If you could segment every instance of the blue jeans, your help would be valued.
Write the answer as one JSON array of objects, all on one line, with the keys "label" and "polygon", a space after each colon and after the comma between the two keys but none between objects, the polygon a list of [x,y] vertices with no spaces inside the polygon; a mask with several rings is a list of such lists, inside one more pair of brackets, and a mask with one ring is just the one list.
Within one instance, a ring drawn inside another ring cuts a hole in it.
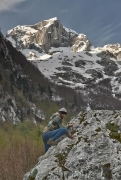
[{"label": "blue jeans", "polygon": [[60,128],[52,131],[44,132],[43,131],[42,138],[42,139],[44,143],[45,148],[45,152],[49,151],[47,150],[52,146],[49,144],[47,144],[47,142],[49,139],[53,141],[54,141],[63,135],[68,133],[67,128]]}]

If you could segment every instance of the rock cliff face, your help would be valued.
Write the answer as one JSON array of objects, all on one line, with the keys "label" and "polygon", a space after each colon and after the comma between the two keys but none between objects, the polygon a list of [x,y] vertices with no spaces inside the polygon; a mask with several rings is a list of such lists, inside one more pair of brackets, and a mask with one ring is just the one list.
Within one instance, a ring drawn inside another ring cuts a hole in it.
[{"label": "rock cliff face", "polygon": [[81,34],[77,36],[75,40],[74,44],[72,48],[73,52],[86,51],[90,51],[92,45],[91,44],[86,35],[82,34]]},{"label": "rock cliff face", "polygon": [[[5,42],[3,35],[0,32],[0,119],[3,121],[7,121],[9,118],[9,121],[16,122],[20,121],[16,114],[17,109],[16,105],[15,100],[9,93],[6,93],[7,83],[7,78],[11,72],[15,70],[15,67],[13,63],[12,58],[8,49]],[[5,79],[6,77],[6,81]]]},{"label": "rock cliff face", "polygon": [[103,47],[96,48],[95,50],[104,51],[109,54],[110,52],[110,58],[112,56],[116,58],[117,60],[121,60],[121,44],[117,44],[119,43],[115,44],[110,44],[106,45]]},{"label": "rock cliff face", "polygon": [[59,142],[57,146],[51,147],[45,155],[40,157],[36,166],[29,172],[25,175],[23,180],[75,180],[73,179],[81,180],[81,179],[85,180],[89,179],[98,180],[121,180],[121,111],[111,111],[103,110],[97,111],[93,110],[95,111],[80,112],[77,117],[71,120],[74,124],[74,130],[76,131],[77,135],[73,140],[69,139],[70,138],[65,137]]},{"label": "rock cliff face", "polygon": [[30,25],[22,26],[19,25],[8,31],[6,36],[8,40],[12,42],[13,46],[22,52],[27,58],[27,59],[32,60],[44,59],[46,58],[42,55],[48,54],[48,53],[52,55],[56,52],[61,52],[65,51],[63,47],[70,47],[70,48],[72,52],[93,51],[93,53],[100,53],[104,52],[110,58],[114,57],[117,61],[121,59],[121,45],[119,44],[110,44],[103,46],[105,47],[100,47],[94,48],[87,36],[83,34],[79,34],[74,31],[63,26],[60,21],[57,17],[46,20],[42,21],[34,25]]},{"label": "rock cliff face", "polygon": [[14,40],[14,45],[15,45],[17,49],[21,50],[22,49],[27,49],[25,48],[39,50],[41,53],[43,50],[47,53],[51,46],[52,47],[62,47],[71,46],[74,40],[77,35],[77,33],[71,30],[64,28],[58,18],[53,18],[51,19],[42,21],[32,26],[18,26],[9,31],[8,30],[7,37],[10,41],[12,37],[13,42]]},{"label": "rock cliff face", "polygon": [[[42,118],[43,114],[41,110],[37,108],[36,104],[31,101],[32,100],[31,89],[33,83],[32,76],[29,73],[29,71],[34,72],[39,72],[40,77],[41,76],[39,71],[28,61],[26,59],[23,55],[14,48],[12,46],[10,42],[6,41],[1,32],[0,34],[0,121],[8,121],[16,124],[21,121],[28,118],[34,121],[38,118],[40,121]],[[36,94],[37,94],[38,89],[36,92],[35,88]]]}]

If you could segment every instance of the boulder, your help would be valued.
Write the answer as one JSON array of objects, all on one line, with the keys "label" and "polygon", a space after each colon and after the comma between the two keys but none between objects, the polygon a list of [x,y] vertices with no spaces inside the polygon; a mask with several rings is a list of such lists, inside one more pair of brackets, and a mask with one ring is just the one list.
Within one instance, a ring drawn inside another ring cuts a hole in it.
[{"label": "boulder", "polygon": [[81,179],[85,180],[89,179],[98,180],[108,180],[113,179],[120,180],[121,178],[121,119],[121,111],[95,110],[91,110],[86,112],[80,112],[76,118],[70,119],[74,124],[74,129],[76,132],[76,137],[72,139],[67,138],[69,137],[64,136],[62,140],[57,145],[50,148],[46,154],[42,156],[38,159],[38,163],[24,176],[23,180],[32,180],[30,179],[39,180],[46,180],[44,179],[51,180],[75,180],[73,179],[81,180]]}]

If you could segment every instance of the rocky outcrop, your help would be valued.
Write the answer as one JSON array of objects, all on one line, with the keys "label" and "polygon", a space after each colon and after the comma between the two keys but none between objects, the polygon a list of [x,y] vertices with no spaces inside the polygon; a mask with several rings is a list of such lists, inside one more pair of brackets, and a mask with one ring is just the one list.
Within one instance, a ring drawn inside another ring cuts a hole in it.
[{"label": "rocky outcrop", "polygon": [[28,76],[27,71],[32,68],[34,71],[34,66],[26,60],[24,56],[14,48],[12,47],[11,43],[6,40],[3,36],[1,32],[0,34],[0,121],[9,122],[13,122],[11,123],[17,124],[24,119],[29,119],[34,121],[37,119],[41,120],[44,119],[44,113],[40,110],[37,107],[33,102],[32,104],[31,86],[29,82],[31,81],[32,82],[31,76],[32,75]]},{"label": "rocky outcrop", "polygon": [[113,76],[115,71],[118,70],[118,67],[116,63],[114,63],[116,62],[110,59],[106,58],[104,58],[102,56],[101,60],[98,60],[97,63],[102,64],[100,65],[104,66],[104,70],[105,74],[110,75],[108,76]]},{"label": "rocky outcrop", "polygon": [[121,83],[121,72],[118,72],[114,75],[117,77],[118,83]]},{"label": "rocky outcrop", "polygon": [[2,120],[4,122],[12,122],[14,124],[18,124],[20,122],[21,116],[21,112],[18,111],[18,108],[17,108],[15,99],[9,95],[4,98],[1,98],[0,101],[0,120]]},{"label": "rocky outcrop", "polygon": [[86,64],[87,63],[83,60],[77,60],[75,63],[75,67],[84,67]]},{"label": "rocky outcrop", "polygon": [[[7,68],[11,70],[14,69],[13,66],[13,62],[9,51],[7,47],[3,36],[1,32],[0,33],[0,55],[1,65],[2,65]],[[2,66],[1,67],[2,69]]]},{"label": "rocky outcrop", "polygon": [[[11,56],[9,51],[6,45],[5,40],[1,32],[0,35],[0,71],[1,69],[0,74],[0,120],[5,121],[10,121],[14,123],[16,123],[20,121],[16,113],[17,109],[16,103],[14,98],[8,93],[5,92],[10,84],[8,86],[8,82],[7,79],[9,77],[9,73],[11,75],[12,70],[13,72],[15,71],[15,67]],[[6,80],[3,79],[5,79],[6,77]]]},{"label": "rocky outcrop", "polygon": [[[39,49],[43,49],[47,53],[51,46],[52,47],[64,47],[71,46],[72,44],[72,43],[77,35],[78,34],[73,31],[68,29],[68,32],[67,29],[63,27],[59,19],[57,18],[53,18],[51,19],[42,21],[32,26],[18,26],[9,31],[8,30],[7,37],[12,42],[11,37],[14,41],[14,43],[17,49],[31,49],[31,48],[36,50],[36,43],[37,44]],[[35,45],[31,45],[34,43]]]},{"label": "rocky outcrop", "polygon": [[76,38],[74,44],[72,48],[73,52],[85,51],[89,51],[90,50],[92,45],[91,44],[86,35],[83,34],[79,34]]},{"label": "rocky outcrop", "polygon": [[101,49],[103,50],[99,49],[101,50],[98,54],[97,52],[97,56],[101,57],[102,58],[114,58],[116,61],[117,58],[113,53],[108,50],[105,50]]},{"label": "rocky outcrop", "polygon": [[104,46],[105,49],[111,51],[109,52],[113,53],[113,55],[118,59],[116,60],[120,60],[121,58],[121,44],[117,43],[118,44],[109,44]]},{"label": "rocky outcrop", "polygon": [[91,76],[95,79],[94,80],[98,79],[103,78],[103,74],[101,70],[99,69],[89,69],[84,72],[92,75]]},{"label": "rocky outcrop", "polygon": [[44,179],[51,180],[71,180],[75,179],[79,180],[81,179],[85,180],[89,179],[98,180],[120,180],[121,178],[121,119],[121,111],[115,111],[99,110],[97,111],[80,112],[77,117],[71,120],[74,124],[74,132],[76,131],[77,136],[72,140],[66,137],[63,137],[63,140],[60,141],[57,146],[51,147],[47,153],[39,158],[36,166],[29,172],[25,175],[23,180],[46,180]]},{"label": "rocky outcrop", "polygon": [[117,60],[121,60],[121,44],[117,44],[119,43],[115,44],[110,44],[106,45],[103,47],[99,47],[94,49],[97,50],[101,52],[102,50],[103,54],[105,53],[106,56],[109,55],[107,56],[113,58]]}]

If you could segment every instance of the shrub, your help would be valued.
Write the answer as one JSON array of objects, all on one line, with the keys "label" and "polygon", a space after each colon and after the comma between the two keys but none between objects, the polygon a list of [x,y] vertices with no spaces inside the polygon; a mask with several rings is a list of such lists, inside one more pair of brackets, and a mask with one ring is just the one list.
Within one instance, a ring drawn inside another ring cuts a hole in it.
[{"label": "shrub", "polygon": [[43,144],[41,138],[41,131],[39,127],[39,124],[34,125],[33,123],[29,122],[24,122],[19,125],[20,126],[15,126],[10,123],[0,123],[0,179],[5,179],[10,180],[14,179],[15,180],[19,180],[23,179],[24,174],[30,170],[36,163],[38,157],[44,153]]}]

